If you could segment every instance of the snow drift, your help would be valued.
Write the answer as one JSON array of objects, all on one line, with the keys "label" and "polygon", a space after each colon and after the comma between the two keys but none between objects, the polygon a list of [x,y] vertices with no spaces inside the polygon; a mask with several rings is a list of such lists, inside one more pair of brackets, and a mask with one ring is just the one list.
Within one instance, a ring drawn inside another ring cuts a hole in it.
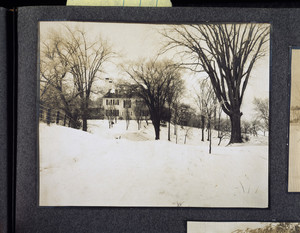
[{"label": "snow drift", "polygon": [[154,140],[153,126],[143,123],[141,131],[137,130],[136,123],[132,121],[128,130],[125,130],[125,122],[120,121],[115,124],[113,128],[109,130],[107,121],[92,120],[88,122],[90,132],[85,132],[61,126],[54,125],[48,126],[40,122],[40,188],[40,205],[45,206],[171,206],[212,207],[258,207],[263,208],[268,206],[268,149],[266,137],[260,136],[246,143],[228,146],[224,143],[217,147],[218,140],[214,139],[212,153],[208,155],[208,142],[200,142],[200,129],[192,129],[187,140],[187,144],[183,144],[184,129],[179,128],[179,144],[174,143],[174,134],[170,143],[167,139],[167,128],[161,127],[161,140]]}]

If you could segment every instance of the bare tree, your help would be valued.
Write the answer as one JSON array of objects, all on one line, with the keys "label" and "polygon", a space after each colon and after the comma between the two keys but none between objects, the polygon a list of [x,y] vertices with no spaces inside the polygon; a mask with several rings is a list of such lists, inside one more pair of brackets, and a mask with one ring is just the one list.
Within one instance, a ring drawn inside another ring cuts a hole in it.
[{"label": "bare tree", "polygon": [[[82,129],[87,132],[87,127],[88,109],[91,95],[94,91],[94,86],[95,82],[103,71],[103,65],[113,56],[113,52],[107,42],[102,39],[98,39],[91,42],[87,36],[85,30],[73,29],[65,25],[63,32],[53,31],[47,42],[43,43],[45,48],[49,48],[48,56],[42,57],[41,56],[42,64],[46,63],[49,56],[54,58],[52,59],[56,66],[52,71],[57,74],[55,78],[49,77],[50,71],[45,65],[41,73],[45,80],[52,84],[51,85],[59,83],[64,86],[59,86],[61,93],[63,90],[68,93],[73,93],[73,98],[77,98],[79,101],[80,116],[82,121]],[[63,82],[59,82],[67,75],[69,79],[69,86],[66,86]],[[47,60],[43,61],[44,57]]]},{"label": "bare tree", "polygon": [[130,123],[131,117],[132,119],[131,115],[131,111],[128,110],[131,108],[131,100],[124,100],[125,116],[126,126],[126,130],[128,130]]},{"label": "bare tree", "polygon": [[118,110],[116,109],[114,105],[110,105],[105,111],[106,111],[105,114],[108,120],[109,128],[112,128],[114,124],[114,119],[116,118],[118,114]]},{"label": "bare tree", "polygon": [[190,105],[186,104],[181,104],[180,107],[180,116],[179,116],[181,128],[183,129],[184,135],[184,144],[186,144],[187,139],[191,134],[192,129],[191,125],[191,121],[193,113],[193,110]]},{"label": "bare tree", "polygon": [[230,117],[231,123],[231,136],[230,143],[237,143],[242,142],[241,131],[241,117],[243,113],[240,110],[244,95],[250,76],[252,70],[256,61],[265,55],[265,45],[269,39],[269,26],[261,24],[254,24],[213,24],[191,25],[186,26],[182,25],[173,26],[172,28],[168,28],[161,34],[169,40],[165,47],[165,50],[171,50],[177,47],[184,48],[182,55],[189,59],[183,64],[187,67],[197,72],[207,72],[218,100],[221,103],[224,113]]},{"label": "bare tree", "polygon": [[[201,121],[203,121],[202,120],[206,122],[207,132],[208,132],[208,136],[207,140],[210,141],[209,146],[209,153],[211,153],[211,136],[212,130],[211,132],[213,121],[212,122],[214,116],[215,117],[216,110],[219,105],[220,105],[217,100],[217,98],[213,90],[213,88],[209,80],[208,79],[204,79],[204,80],[199,81],[199,91],[196,91],[196,96],[195,100],[198,107],[201,113]],[[201,122],[202,133],[202,141],[205,141],[203,140],[204,134],[204,127],[203,122]],[[204,118],[205,120],[202,119]]]},{"label": "bare tree", "polygon": [[169,93],[169,89],[173,81],[181,78],[178,66],[168,60],[161,61],[153,60],[136,64],[124,69],[131,79],[136,85],[135,86],[136,92],[139,97],[143,99],[148,108],[150,115],[151,120],[153,124],[155,132],[155,139],[158,140],[160,139],[160,124],[163,114],[164,107],[166,103]]},{"label": "bare tree", "polygon": [[68,75],[68,72],[70,68],[68,63],[60,55],[62,48],[62,38],[57,35],[58,34],[53,33],[52,37],[48,40],[41,43],[40,62],[40,108],[43,104],[48,108],[54,108],[62,110],[71,120],[71,127],[75,128],[79,128],[81,124],[80,123],[78,117],[78,107],[79,99],[76,90],[73,85],[72,80]]},{"label": "bare tree", "polygon": [[262,121],[262,124],[264,132],[269,130],[269,99],[267,98],[263,99],[255,98],[253,102],[253,103],[255,106],[254,110],[256,114],[257,118],[257,120]]},{"label": "bare tree", "polygon": [[204,100],[207,96],[207,92],[206,87],[207,82],[203,82],[199,81],[199,85],[196,86],[200,89],[194,88],[194,90],[196,95],[195,99],[194,99],[199,111],[200,111],[200,124],[202,135],[200,140],[204,142],[204,138],[205,122],[206,122],[205,117],[206,113],[205,112],[205,107]]},{"label": "bare tree", "polygon": [[145,104],[143,100],[136,100],[136,103],[134,109],[133,109],[135,114],[135,118],[137,122],[138,126],[138,130],[142,129],[141,128],[141,123],[144,117],[146,120],[148,111],[147,108],[146,109]]},{"label": "bare tree", "polygon": [[229,119],[220,119],[220,130],[218,134],[219,142],[218,141],[218,146],[220,145],[223,139],[227,139],[228,138],[229,140],[230,136],[230,123]]},{"label": "bare tree", "polygon": [[182,95],[184,91],[184,82],[183,80],[178,78],[178,79],[173,79],[168,90],[167,99],[166,101],[168,106],[168,139],[170,142],[171,138],[170,127],[172,116],[172,109],[175,110],[178,103],[178,101]]},{"label": "bare tree", "polygon": [[213,124],[212,120],[217,107],[219,105],[217,99],[217,98],[213,90],[213,88],[208,79],[205,79],[200,82],[200,85],[204,86],[202,89],[204,93],[204,95],[202,99],[205,117],[207,120],[208,139],[209,141],[209,154],[211,154],[212,136],[212,124]]}]

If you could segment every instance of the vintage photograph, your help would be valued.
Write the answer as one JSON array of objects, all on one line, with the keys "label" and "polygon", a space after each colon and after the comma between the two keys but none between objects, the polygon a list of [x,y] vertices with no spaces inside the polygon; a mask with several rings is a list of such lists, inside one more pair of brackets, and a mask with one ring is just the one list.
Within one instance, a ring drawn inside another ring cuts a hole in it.
[{"label": "vintage photograph", "polygon": [[269,132],[270,24],[250,23],[162,24],[86,22],[39,22],[39,103],[39,206],[117,206],[192,207],[235,207],[268,208],[268,138]]},{"label": "vintage photograph", "polygon": [[188,221],[187,226],[187,233],[296,233],[300,232],[300,223],[292,222],[196,222]]},{"label": "vintage photograph", "polygon": [[291,82],[290,103],[290,107],[289,142],[289,160],[288,191],[291,192],[300,192],[300,153],[299,155],[300,147],[300,142],[299,144],[300,136],[300,98],[299,94],[300,86],[300,69],[299,65],[300,59],[300,48],[291,49]]}]

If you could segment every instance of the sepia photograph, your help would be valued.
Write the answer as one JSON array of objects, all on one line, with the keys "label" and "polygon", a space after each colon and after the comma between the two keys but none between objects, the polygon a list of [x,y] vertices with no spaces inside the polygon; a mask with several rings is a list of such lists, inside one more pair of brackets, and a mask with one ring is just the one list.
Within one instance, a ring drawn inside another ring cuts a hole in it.
[{"label": "sepia photograph", "polygon": [[299,79],[300,71],[299,65],[300,59],[300,49],[295,48],[291,50],[291,83],[290,88],[291,86],[290,95],[290,113],[289,136],[289,166],[288,171],[289,169],[288,180],[288,192],[300,192],[300,153],[299,155],[300,147],[300,142],[299,144],[300,136],[300,99],[299,95],[300,85],[300,77]]},{"label": "sepia photograph", "polygon": [[188,221],[187,226],[187,233],[296,233],[300,232],[300,223],[292,222],[196,222]]},{"label": "sepia photograph", "polygon": [[45,21],[39,23],[39,44],[38,111],[39,201],[39,206],[103,206],[164,207],[225,207],[268,208],[269,100],[270,60],[270,24],[244,23],[166,24]]}]

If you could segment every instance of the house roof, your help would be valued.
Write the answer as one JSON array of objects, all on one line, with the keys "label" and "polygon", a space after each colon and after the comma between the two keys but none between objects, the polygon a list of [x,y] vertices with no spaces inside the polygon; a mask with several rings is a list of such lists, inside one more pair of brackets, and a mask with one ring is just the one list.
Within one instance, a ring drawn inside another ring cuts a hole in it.
[{"label": "house roof", "polygon": [[102,97],[105,98],[131,98],[138,97],[137,93],[134,93],[133,91],[126,89],[111,89]]}]

